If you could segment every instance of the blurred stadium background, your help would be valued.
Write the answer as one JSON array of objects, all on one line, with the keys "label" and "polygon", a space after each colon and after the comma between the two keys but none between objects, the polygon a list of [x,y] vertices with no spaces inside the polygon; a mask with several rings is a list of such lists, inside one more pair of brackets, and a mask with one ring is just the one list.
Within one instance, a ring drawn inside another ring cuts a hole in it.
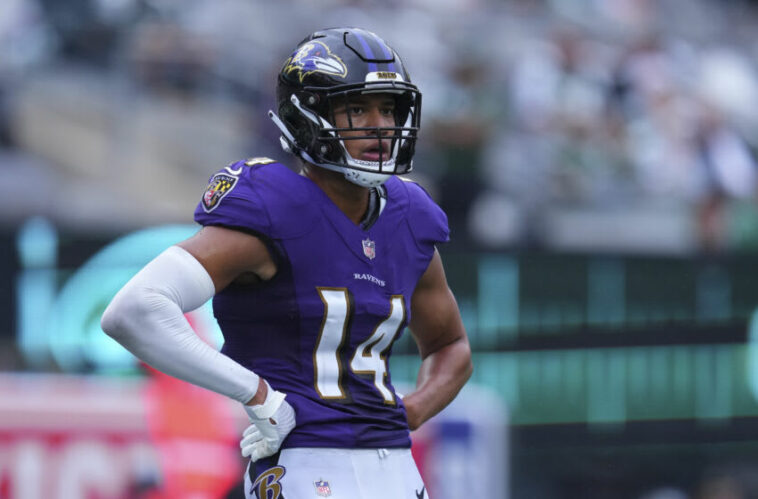
[{"label": "blurred stadium background", "polygon": [[[758,3],[745,0],[283,0],[3,0],[0,4],[0,248],[0,414],[0,498],[232,497],[243,466],[236,449],[236,434],[244,423],[233,404],[141,367],[99,331],[99,315],[120,285],[153,255],[194,231],[191,215],[210,173],[235,159],[261,155],[287,160],[264,113],[273,106],[274,77],[289,50],[307,33],[325,26],[358,25],[380,33],[402,54],[424,96],[422,141],[412,177],[427,187],[450,216],[453,242],[441,250],[475,350],[475,378],[456,404],[415,436],[415,451],[436,498],[481,497],[527,499],[741,499],[758,497],[758,323],[752,318],[758,301],[758,66]],[[412,383],[417,363],[413,345],[405,338],[396,347],[392,374],[397,383]],[[212,344],[221,342],[208,309],[190,316],[197,330]]]}]

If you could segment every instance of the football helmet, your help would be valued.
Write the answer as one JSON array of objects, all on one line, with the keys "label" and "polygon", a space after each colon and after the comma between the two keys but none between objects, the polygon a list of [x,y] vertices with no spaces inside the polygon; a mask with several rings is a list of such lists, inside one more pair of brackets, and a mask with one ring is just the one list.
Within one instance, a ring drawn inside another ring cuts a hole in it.
[{"label": "football helmet", "polygon": [[[349,181],[365,187],[375,187],[382,184],[390,175],[408,173],[411,169],[420,122],[421,94],[411,80],[398,54],[374,33],[359,28],[331,28],[313,33],[301,42],[284,64],[279,74],[277,89],[278,115],[270,110],[269,115],[281,132],[280,140],[283,148],[312,164],[343,173]],[[361,94],[386,93],[394,98],[394,127],[352,127],[350,100]],[[346,140],[363,140],[372,138],[390,140],[389,150],[384,152],[380,146],[378,162],[351,157],[345,145]],[[334,115],[336,105],[347,110],[349,127],[336,128]],[[343,134],[359,130],[361,134]]]}]

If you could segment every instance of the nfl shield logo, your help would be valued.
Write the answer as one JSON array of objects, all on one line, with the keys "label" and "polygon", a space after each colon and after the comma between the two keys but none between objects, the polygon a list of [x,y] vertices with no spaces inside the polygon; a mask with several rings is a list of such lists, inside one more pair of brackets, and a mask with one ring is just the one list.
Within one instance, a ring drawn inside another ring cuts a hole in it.
[{"label": "nfl shield logo", "polygon": [[326,497],[331,496],[331,490],[328,482],[321,480],[319,480],[313,483],[316,489],[316,494],[319,496]]},{"label": "nfl shield logo", "polygon": [[375,242],[367,238],[368,239],[362,240],[363,253],[366,257],[370,259],[374,259],[376,255],[375,250]]}]

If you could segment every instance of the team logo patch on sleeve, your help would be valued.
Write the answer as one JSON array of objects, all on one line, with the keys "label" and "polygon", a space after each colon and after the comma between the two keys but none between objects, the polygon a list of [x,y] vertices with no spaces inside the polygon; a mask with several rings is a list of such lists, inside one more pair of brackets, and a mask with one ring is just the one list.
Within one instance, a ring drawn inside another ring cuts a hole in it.
[{"label": "team logo patch on sleeve", "polygon": [[234,188],[238,181],[238,177],[236,176],[224,173],[216,173],[211,179],[203,195],[202,200],[203,207],[206,212],[210,212],[217,207],[221,200]]}]

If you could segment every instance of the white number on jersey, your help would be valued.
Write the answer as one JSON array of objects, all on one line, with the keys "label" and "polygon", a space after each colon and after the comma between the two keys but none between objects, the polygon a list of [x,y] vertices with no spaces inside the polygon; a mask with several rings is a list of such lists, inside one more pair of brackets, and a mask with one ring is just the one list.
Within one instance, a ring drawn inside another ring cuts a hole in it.
[{"label": "white number on jersey", "polygon": [[[316,389],[321,397],[327,399],[344,399],[346,395],[342,386],[343,368],[340,361],[340,352],[347,338],[348,326],[353,310],[351,296],[346,288],[316,288],[325,307],[324,316],[314,354],[314,373]],[[405,305],[402,295],[392,295],[389,316],[378,324],[370,336],[357,347],[351,358],[350,367],[355,374],[364,374],[373,375],[374,385],[386,404],[395,404],[394,393],[387,387],[386,380],[388,368],[386,354],[400,330],[406,316]]]}]

